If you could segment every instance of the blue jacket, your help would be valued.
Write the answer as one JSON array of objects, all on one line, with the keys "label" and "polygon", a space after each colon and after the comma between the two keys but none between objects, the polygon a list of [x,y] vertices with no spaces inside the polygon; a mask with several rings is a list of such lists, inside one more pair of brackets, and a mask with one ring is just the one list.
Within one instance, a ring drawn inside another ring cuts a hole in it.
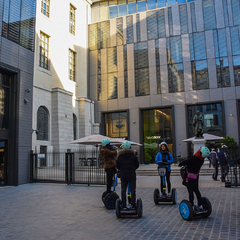
[{"label": "blue jacket", "polygon": [[[166,159],[168,163],[168,171],[171,172],[171,167],[170,166],[173,162],[173,158],[170,152],[169,153],[170,159],[168,159],[168,154],[166,155]],[[156,154],[155,163],[157,164],[162,163],[162,153],[160,152],[158,152],[157,156]]]}]

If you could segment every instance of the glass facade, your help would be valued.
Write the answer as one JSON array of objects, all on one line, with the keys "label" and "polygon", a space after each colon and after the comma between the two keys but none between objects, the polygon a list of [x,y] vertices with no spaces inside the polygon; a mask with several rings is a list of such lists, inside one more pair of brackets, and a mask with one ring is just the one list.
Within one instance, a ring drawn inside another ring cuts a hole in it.
[{"label": "glass facade", "polygon": [[121,112],[107,113],[104,114],[104,131],[106,136],[113,138],[125,138],[127,141],[128,137],[128,114],[125,110],[125,112]]},{"label": "glass facade", "polygon": [[159,144],[163,141],[167,142],[170,151],[174,156],[173,147],[174,140],[173,133],[173,112],[172,108],[158,108],[156,109],[146,110],[142,110],[143,132],[144,159],[145,164],[146,163],[155,163],[155,159],[158,149]]},{"label": "glass facade", "polygon": [[36,0],[5,0],[3,4],[3,8],[2,31],[2,36],[16,43],[29,50],[34,51],[35,23]]},{"label": "glass facade", "polygon": [[216,19],[215,15],[214,0],[202,0],[203,8],[204,24],[205,30],[209,30],[217,28],[216,27]]}]

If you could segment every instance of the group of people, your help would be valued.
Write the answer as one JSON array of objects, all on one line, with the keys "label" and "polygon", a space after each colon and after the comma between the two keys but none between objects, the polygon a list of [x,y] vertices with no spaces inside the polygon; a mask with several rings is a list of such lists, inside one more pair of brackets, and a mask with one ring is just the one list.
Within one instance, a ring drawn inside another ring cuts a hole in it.
[{"label": "group of people", "polygon": [[214,171],[212,175],[212,179],[215,181],[218,181],[218,170],[220,165],[221,175],[221,181],[224,182],[225,182],[225,179],[228,172],[228,163],[227,146],[225,145],[224,144],[221,148],[221,150],[216,148],[214,148],[211,150],[209,158],[210,158],[210,164],[212,164],[214,168]]},{"label": "group of people", "polygon": [[[130,188],[131,194],[131,204],[133,209],[135,208],[136,194],[136,170],[139,166],[139,162],[137,157],[131,149],[131,143],[128,141],[123,142],[122,147],[123,149],[117,153],[116,148],[112,145],[111,145],[109,140],[105,138],[102,142],[101,156],[102,155],[104,159],[104,166],[107,176],[107,191],[111,193],[111,188],[113,181],[113,177],[116,172],[116,168],[120,171],[121,179],[121,189],[122,207],[126,209],[126,190],[128,183]],[[209,156],[210,152],[207,147],[202,147],[190,158],[180,163],[178,167],[185,166],[190,174],[183,179],[183,183],[187,188],[189,195],[189,200],[195,208],[195,210],[199,210],[203,209],[201,198],[201,194],[198,187],[199,173],[202,166],[205,158]],[[171,169],[171,165],[173,162],[173,158],[169,150],[166,142],[162,142],[159,147],[159,150],[156,156],[155,161],[156,164],[165,163],[167,164],[166,179],[168,191],[168,196],[171,196],[171,184],[170,179]],[[194,194],[195,192],[198,201],[198,205],[194,205]],[[163,180],[161,176],[161,195],[163,192]],[[114,157],[118,155],[117,159]]]}]

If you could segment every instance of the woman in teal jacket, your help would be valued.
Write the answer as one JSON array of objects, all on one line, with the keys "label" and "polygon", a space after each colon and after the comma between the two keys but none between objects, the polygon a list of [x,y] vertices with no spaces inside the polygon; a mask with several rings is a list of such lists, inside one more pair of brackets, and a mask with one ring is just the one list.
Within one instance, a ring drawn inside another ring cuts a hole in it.
[{"label": "woman in teal jacket", "polygon": [[[167,163],[166,179],[168,191],[168,196],[171,196],[171,185],[170,180],[171,166],[170,166],[173,162],[173,158],[170,152],[169,151],[168,147],[166,142],[162,142],[160,145],[158,154],[156,156],[155,163],[158,164],[163,163]],[[163,189],[163,184],[162,175],[161,177],[161,195],[162,197]]]}]

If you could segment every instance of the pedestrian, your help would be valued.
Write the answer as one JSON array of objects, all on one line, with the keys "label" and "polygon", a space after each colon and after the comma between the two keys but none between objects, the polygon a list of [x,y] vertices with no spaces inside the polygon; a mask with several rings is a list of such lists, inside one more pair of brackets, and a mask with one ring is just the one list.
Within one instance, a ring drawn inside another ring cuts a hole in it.
[{"label": "pedestrian", "polygon": [[[173,158],[170,152],[169,151],[168,147],[166,142],[162,142],[159,147],[159,150],[156,156],[155,161],[156,164],[165,163],[167,164],[166,179],[168,191],[168,196],[171,197],[171,185],[170,178],[171,170],[171,166],[170,166],[173,162]],[[164,177],[160,176],[161,180],[161,198],[163,195],[163,178]]]},{"label": "pedestrian", "polygon": [[126,191],[128,183],[130,185],[129,186],[131,194],[131,203],[132,209],[136,208],[135,204],[136,200],[136,170],[139,166],[139,162],[137,157],[133,150],[131,150],[131,143],[128,141],[124,141],[122,145],[123,150],[122,148],[118,153],[117,164],[117,168],[120,172],[121,180],[121,190],[122,206],[125,211],[126,207]]},{"label": "pedestrian", "polygon": [[212,179],[215,181],[218,181],[217,177],[218,175],[218,166],[219,168],[218,156],[217,152],[215,148],[214,147],[210,153],[211,163],[213,165],[214,169],[214,171],[212,175]]},{"label": "pedestrian", "polygon": [[[202,166],[204,162],[204,159],[209,156],[210,152],[208,148],[204,146],[196,152],[193,156],[186,160],[180,163],[179,166],[186,166],[188,172],[186,178],[183,179],[183,183],[182,184],[186,186],[189,194],[189,200],[193,207],[194,212],[195,211],[199,211],[203,210],[202,202],[201,198],[201,194],[199,190],[199,173]],[[194,205],[194,193],[196,194],[198,205]]]},{"label": "pedestrian", "polygon": [[104,166],[107,177],[107,193],[110,193],[113,182],[113,176],[115,175],[116,171],[116,158],[115,158],[117,154],[116,148],[112,145],[111,146],[110,141],[109,139],[105,139],[103,140],[102,141],[102,148],[100,153],[102,157],[103,155],[104,161]]},{"label": "pedestrian", "polygon": [[223,145],[220,152],[218,154],[219,163],[221,171],[221,181],[224,182],[225,182],[226,175],[228,174],[228,157],[226,152],[227,148],[227,146],[225,145]]}]

